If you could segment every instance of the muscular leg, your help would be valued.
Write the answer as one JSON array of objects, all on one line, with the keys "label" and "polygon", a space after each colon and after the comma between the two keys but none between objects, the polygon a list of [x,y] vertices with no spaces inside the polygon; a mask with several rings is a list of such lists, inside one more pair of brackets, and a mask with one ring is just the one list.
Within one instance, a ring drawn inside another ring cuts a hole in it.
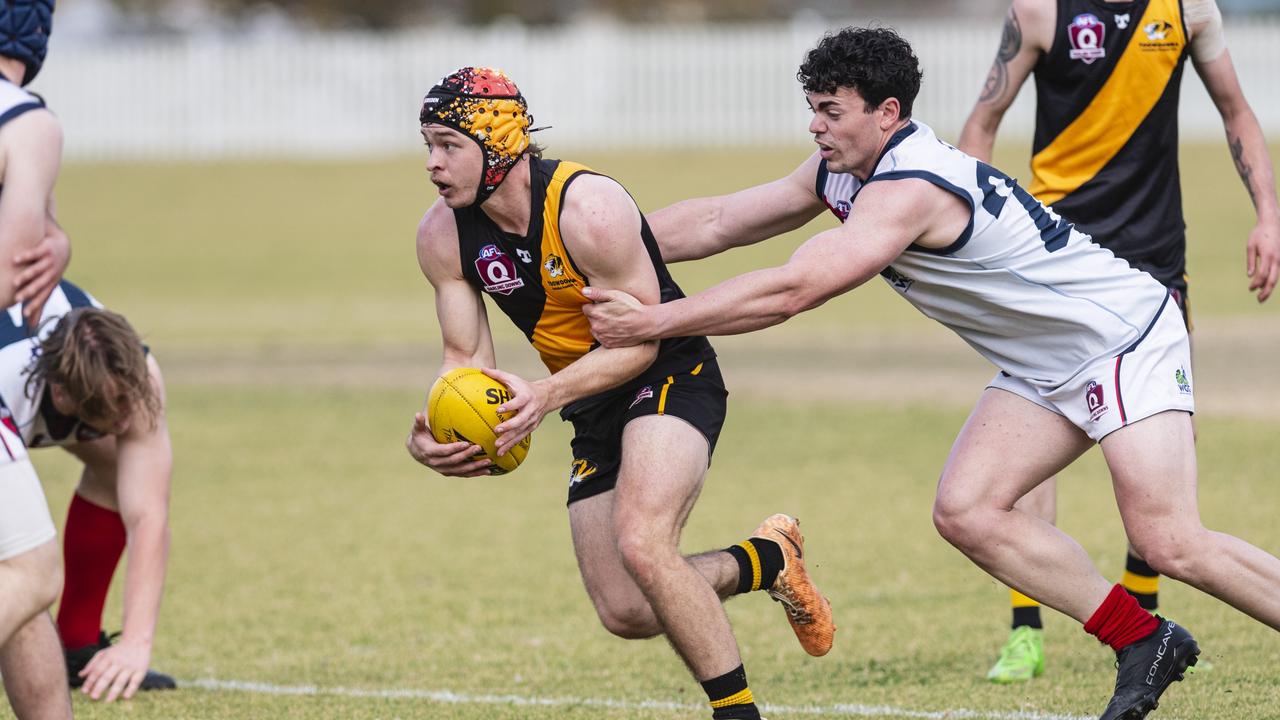
[{"label": "muscular leg", "polygon": [[[615,492],[607,492],[572,504],[569,508],[570,523],[577,560],[589,596],[604,627],[613,634],[628,639],[643,639],[663,634],[663,629],[647,599],[626,568],[618,550],[613,518]],[[711,551],[684,558],[723,599],[731,595],[738,581],[738,566],[731,556],[723,551]]]},{"label": "muscular leg", "polygon": [[0,648],[0,672],[3,676],[6,693],[16,716],[24,720],[59,720],[73,717],[64,659],[56,631],[47,612],[40,612],[15,633],[5,645]]},{"label": "muscular leg", "polygon": [[1130,541],[1156,571],[1207,592],[1273,628],[1280,631],[1280,560],[1233,536],[1208,530],[1201,524],[1196,497],[1197,472],[1193,427],[1188,413],[1169,410],[1110,433],[1102,442],[1103,451],[1112,474],[1117,500]]},{"label": "muscular leg", "polygon": [[0,604],[0,642],[7,642],[34,617],[43,612],[56,600],[62,585],[62,567],[56,540],[50,540],[22,554],[0,561],[0,598],[4,599]]},{"label": "muscular leg", "polygon": [[986,390],[958,436],[940,480],[934,508],[934,521],[942,535],[983,569],[1007,585],[1085,623],[1108,595],[1111,587],[1078,543],[1049,523],[1014,506],[1017,500],[1045,479],[1059,472],[1091,447],[1092,441],[1064,418],[1014,394],[994,388]]}]

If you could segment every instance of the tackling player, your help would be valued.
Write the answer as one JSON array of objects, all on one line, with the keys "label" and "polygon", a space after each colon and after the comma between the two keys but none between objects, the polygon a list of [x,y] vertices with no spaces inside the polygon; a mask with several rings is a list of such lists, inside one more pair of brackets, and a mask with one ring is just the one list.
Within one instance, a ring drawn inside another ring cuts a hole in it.
[{"label": "tackling player", "polygon": [[[589,333],[581,290],[590,280],[624,288],[649,302],[667,302],[683,296],[662,263],[644,216],[620,184],[577,163],[544,159],[529,138],[530,119],[524,97],[506,74],[487,68],[462,68],[431,89],[421,107],[421,130],[429,149],[427,169],[441,196],[418,225],[417,248],[421,269],[434,288],[444,351],[440,374],[461,366],[496,366],[483,294],[512,319],[539,353],[551,376],[530,382],[509,373],[486,369],[514,394],[499,410],[513,414],[497,427],[499,455],[531,433],[547,413],[559,409],[575,430],[568,498],[571,532],[582,578],[602,624],[614,635],[632,640],[664,634],[707,693],[715,718],[760,718],[721,599],[761,588],[783,603],[804,649],[817,656],[829,651],[834,631],[829,604],[809,580],[802,560],[799,524],[785,514],[768,517],[750,539],[725,550],[685,558],[679,552],[679,536],[700,490],[724,418],[727,396],[711,344],[695,335],[619,349],[600,348]],[[468,443],[437,444],[420,412],[406,441],[413,458],[442,474],[467,477],[488,474],[489,459],[476,459],[479,448]]]},{"label": "tackling player", "polygon": [[[1224,38],[1220,12],[1213,0],[1149,0],[1099,3],[1085,0],[1014,0],[1007,14],[1001,44],[983,90],[960,136],[959,149],[989,163],[999,122],[1029,76],[1035,74],[1037,113],[1030,192],[1104,246],[1171,289],[1190,331],[1185,233],[1179,180],[1177,116],[1182,72],[1188,55],[1222,116],[1231,156],[1255,206],[1257,221],[1245,245],[1249,289],[1265,302],[1280,277],[1280,214],[1268,150],[1259,124],[1241,90]],[[1043,672],[1042,622],[1036,601],[1012,590],[1013,630],[988,678],[995,682],[1023,682]],[[1158,574],[1130,547],[1122,583],[1150,611],[1158,609]],[[1019,500],[1019,507],[1052,523],[1056,518],[1055,482],[1052,478]]]},{"label": "tackling player", "polygon": [[1152,566],[1280,630],[1280,560],[1237,538],[1205,529],[1198,513],[1189,343],[1180,313],[1165,287],[1097,245],[1000,171],[942,142],[910,113],[922,77],[909,44],[891,30],[848,28],[824,38],[801,65],[799,76],[814,114],[809,128],[820,150],[788,177],[723,197],[685,201],[653,215],[667,257],[701,258],[796,228],[828,207],[844,223],[807,240],[785,265],[741,275],[688,298],[649,306],[616,289],[586,288],[593,334],[607,347],[626,347],[664,337],[742,333],[777,324],[881,275],[901,297],[961,336],[1000,370],[979,400],[952,448],[939,483],[932,516],[940,534],[991,575],[1073,618],[1117,653],[1117,682],[1101,720],[1143,718],[1200,654],[1187,629],[1146,612],[1132,595],[1104,580],[1079,544],[1051,524],[1013,506],[1019,498],[1099,443],[1111,473],[1116,499],[1131,541]]}]

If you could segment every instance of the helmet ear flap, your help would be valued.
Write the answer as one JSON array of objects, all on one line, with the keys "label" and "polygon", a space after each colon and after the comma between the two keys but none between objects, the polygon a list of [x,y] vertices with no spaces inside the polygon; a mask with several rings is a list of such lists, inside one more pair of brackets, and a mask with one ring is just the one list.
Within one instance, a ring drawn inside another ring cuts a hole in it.
[{"label": "helmet ear flap", "polygon": [[52,29],[52,17],[56,0],[3,0],[0,4],[0,54],[23,62],[26,68],[22,84],[29,84],[40,70],[47,53],[48,40]]}]

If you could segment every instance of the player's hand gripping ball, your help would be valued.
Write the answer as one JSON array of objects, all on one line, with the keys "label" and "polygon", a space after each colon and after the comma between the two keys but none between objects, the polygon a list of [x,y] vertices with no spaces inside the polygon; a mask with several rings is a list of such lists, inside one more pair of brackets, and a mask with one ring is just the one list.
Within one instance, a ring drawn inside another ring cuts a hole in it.
[{"label": "player's hand gripping ball", "polygon": [[509,413],[499,413],[497,409],[501,404],[511,399],[511,393],[505,385],[476,368],[457,368],[441,376],[431,388],[428,400],[428,421],[435,440],[440,443],[469,442],[482,448],[482,454],[491,460],[490,475],[501,475],[515,470],[526,457],[531,443],[531,435],[527,436],[502,456],[497,456],[495,427],[508,417]]}]

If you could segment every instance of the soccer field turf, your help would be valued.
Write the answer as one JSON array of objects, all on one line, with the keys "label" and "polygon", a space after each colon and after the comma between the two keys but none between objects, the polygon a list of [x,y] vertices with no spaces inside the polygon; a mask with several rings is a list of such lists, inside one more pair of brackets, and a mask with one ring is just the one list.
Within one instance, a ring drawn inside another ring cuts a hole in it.
[{"label": "soccer field turf", "polygon": [[[704,696],[663,641],[623,642],[601,630],[576,574],[563,504],[569,462],[568,429],[553,416],[536,432],[528,462],[515,475],[462,481],[440,478],[410,461],[402,442],[440,359],[431,296],[413,257],[413,228],[432,195],[418,158],[359,163],[69,167],[60,186],[59,207],[76,248],[69,277],[133,320],[166,371],[176,459],[171,566],[153,664],[188,685],[178,692],[141,696],[121,707],[77,701],[77,715],[92,718],[695,718],[707,716]],[[716,340],[731,393],[730,414],[707,484],[685,534],[686,551],[737,543],[766,515],[782,510],[802,518],[813,575],[832,600],[840,629],[831,655],[816,660],[801,652],[779,606],[760,594],[728,603],[753,689],[771,717],[1097,717],[1114,682],[1110,654],[1065,617],[1046,611],[1047,674],[1028,685],[996,688],[982,678],[1008,630],[1007,592],[939,538],[929,518],[933,486],[955,433],[992,370],[947,331],[923,319],[878,282],[764,334]],[[1260,308],[1245,291],[1243,244],[1253,216],[1223,147],[1185,150],[1195,336],[1202,508],[1206,523],[1280,553],[1277,353],[1280,345],[1277,299]],[[1164,609],[1193,630],[1215,668],[1172,687],[1154,718],[1274,719],[1280,694],[1280,636],[1208,597],[1167,579],[1161,592]],[[626,183],[644,208],[779,176],[805,157],[800,151],[581,158]],[[1061,477],[1060,522],[1113,578],[1123,569],[1124,540],[1105,472],[1096,451]],[[690,292],[750,267],[783,261],[804,234],[674,270]],[[59,525],[76,480],[76,467],[57,450],[34,455]],[[537,376],[536,358],[494,311],[501,365]],[[119,580],[107,610],[107,629],[119,628]],[[1003,166],[1024,178],[1025,157],[1009,152]]]}]

